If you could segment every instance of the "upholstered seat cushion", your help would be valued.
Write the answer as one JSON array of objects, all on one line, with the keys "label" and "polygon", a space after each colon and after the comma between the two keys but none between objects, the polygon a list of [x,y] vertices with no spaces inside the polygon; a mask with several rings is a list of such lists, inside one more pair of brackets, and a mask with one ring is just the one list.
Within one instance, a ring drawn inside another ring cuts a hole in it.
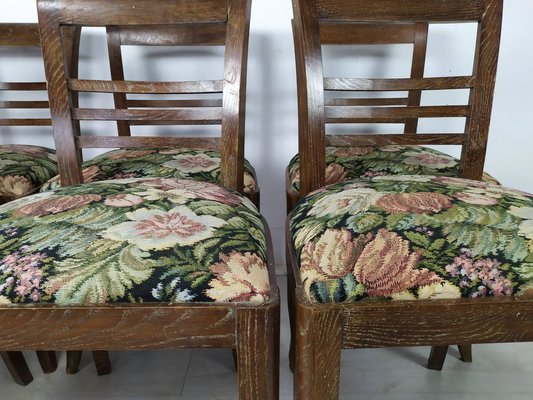
[{"label": "upholstered seat cushion", "polygon": [[[326,184],[332,184],[352,179],[386,175],[416,175],[421,174],[426,175],[459,176],[459,160],[437,150],[421,146],[409,146],[390,145],[378,147],[326,147]],[[300,186],[300,164],[299,155],[295,155],[290,162],[288,168],[288,176],[290,188],[297,193]],[[484,174],[483,180],[490,183],[499,184],[496,180],[488,174]]]},{"label": "upholstered seat cushion", "polygon": [[0,206],[0,303],[52,303],[62,305],[76,305],[110,303],[170,302],[247,302],[262,303],[269,298],[269,285],[264,224],[255,206],[244,196],[210,183],[168,178],[135,178],[83,184],[36,194]]},{"label": "upholstered seat cushion", "polygon": [[[118,179],[136,177],[156,177],[190,179],[215,183],[220,182],[220,152],[196,149],[176,149],[133,148],[109,151],[83,163],[83,174],[85,183],[113,179]],[[245,160],[244,171],[244,193],[253,193],[257,191],[257,186],[254,169],[249,162]],[[55,189],[60,186],[59,177],[55,177],[43,187],[41,191]]]},{"label": "upholstered seat cushion", "polygon": [[47,181],[58,173],[57,159],[54,150],[48,148],[30,145],[0,145],[0,204],[17,198],[25,196],[36,191]]},{"label": "upholstered seat cushion", "polygon": [[401,300],[495,296],[533,296],[533,195],[481,182],[447,177],[417,176],[394,176],[390,175],[349,181],[329,186],[307,196],[294,208],[289,218],[289,229],[299,265],[299,272],[307,294],[313,302],[353,302],[370,298]]}]

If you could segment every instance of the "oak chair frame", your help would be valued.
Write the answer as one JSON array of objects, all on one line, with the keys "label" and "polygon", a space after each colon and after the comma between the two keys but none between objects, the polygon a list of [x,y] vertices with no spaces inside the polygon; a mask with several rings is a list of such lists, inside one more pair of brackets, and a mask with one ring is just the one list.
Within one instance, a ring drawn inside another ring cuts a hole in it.
[{"label": "oak chair frame", "polygon": [[[89,137],[80,135],[77,120],[116,120],[138,121],[147,120],[163,123],[179,123],[188,119],[203,123],[221,123],[221,185],[243,192],[244,123],[248,37],[251,2],[247,0],[200,0],[192,3],[184,0],[122,0],[111,2],[104,0],[38,0],[38,14],[53,125],[62,183],[65,186],[82,183],[80,147],[167,147],[193,143],[200,148],[203,140],[171,137]],[[0,307],[0,347],[1,351],[49,349],[80,350],[174,349],[195,347],[236,349],[239,399],[278,399],[279,380],[279,295],[275,280],[270,236],[265,220],[270,287],[270,300],[260,306],[247,303],[113,304],[93,306],[77,306],[29,305],[18,307]],[[75,79],[68,71],[63,54],[66,46],[62,32],[67,27],[122,25],[129,27],[191,24],[226,24],[224,80],[195,83],[183,82],[140,82],[92,81]],[[106,92],[153,92],[173,93],[185,91],[191,93],[222,92],[222,107],[173,110],[106,110],[78,108],[72,100],[78,91],[94,91]]]},{"label": "oak chair frame", "polygon": [[[346,145],[420,144],[462,144],[460,177],[480,180],[483,171],[498,56],[503,0],[453,0],[445,2],[438,0],[418,0],[406,2],[391,0],[293,0],[296,38],[296,61],[298,81],[299,127],[299,148],[301,160],[301,197],[324,185],[325,165],[326,123],[399,121],[404,118],[441,117],[462,115],[466,117],[465,131],[461,134],[417,134],[413,132],[394,135],[364,135],[341,138]],[[307,299],[300,277],[297,258],[287,226],[287,255],[289,310],[293,314],[292,339],[291,347],[294,353],[294,395],[297,400],[339,399],[340,363],[341,349],[369,348],[403,346],[434,346],[434,359],[444,358],[448,343],[466,345],[498,342],[533,341],[533,299],[495,298],[444,300],[388,301],[317,304]],[[405,79],[331,79],[323,77],[321,46],[321,28],[326,23],[338,23],[340,30],[349,28],[350,23],[385,23],[412,22],[416,23],[463,22],[479,22],[473,76],[467,77]],[[359,109],[349,106],[335,108],[324,102],[324,90],[342,88],[356,90],[425,90],[470,88],[469,104],[463,108],[418,107],[392,108],[381,111],[372,107]]]}]

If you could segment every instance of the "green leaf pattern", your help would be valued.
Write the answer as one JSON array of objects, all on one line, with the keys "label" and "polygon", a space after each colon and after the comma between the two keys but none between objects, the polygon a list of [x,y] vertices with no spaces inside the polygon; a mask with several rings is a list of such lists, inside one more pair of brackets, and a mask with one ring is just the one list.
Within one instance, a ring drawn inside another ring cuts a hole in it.
[{"label": "green leaf pattern", "polygon": [[212,302],[244,301],[259,302],[268,300],[269,288],[265,228],[257,209],[247,198],[235,192],[210,183],[170,178],[131,178],[72,186],[33,195],[0,206],[0,300],[4,303],[51,303],[63,305],[101,304],[106,303],[179,302],[187,301]]},{"label": "green leaf pattern", "polygon": [[310,299],[316,302],[348,302],[378,297],[392,300],[497,296],[533,296],[533,236],[530,229],[533,219],[533,195],[482,182],[441,176],[427,176],[389,175],[347,181],[322,188],[301,200],[291,213],[289,219],[289,228],[298,259],[304,287]]}]

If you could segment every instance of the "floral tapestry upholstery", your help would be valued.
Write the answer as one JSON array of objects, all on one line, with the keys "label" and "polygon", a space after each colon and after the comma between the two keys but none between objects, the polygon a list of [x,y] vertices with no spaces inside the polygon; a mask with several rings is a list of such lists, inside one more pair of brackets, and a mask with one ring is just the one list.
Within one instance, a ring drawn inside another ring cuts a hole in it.
[{"label": "floral tapestry upholstery", "polygon": [[352,302],[375,298],[398,300],[472,298],[490,296],[522,296],[533,297],[533,195],[478,181],[438,176],[398,176],[390,175],[349,181],[329,186],[314,192],[300,201],[289,216],[289,229],[299,265],[300,276],[308,296],[312,302]]},{"label": "floral tapestry upholstery", "polygon": [[[459,172],[459,160],[437,150],[421,146],[411,146],[390,145],[378,147],[326,147],[326,184],[332,184],[352,179],[386,175],[423,175],[458,176]],[[299,191],[300,172],[299,155],[295,155],[290,162],[288,168],[288,175],[291,189],[295,192]],[[492,176],[485,173],[482,180],[495,184],[499,184]]]},{"label": "floral tapestry upholstery", "polygon": [[0,204],[21,197],[25,196],[36,191],[47,181],[58,173],[57,158],[54,150],[48,148],[30,145],[20,145],[13,144],[9,145],[0,145]]},{"label": "floral tapestry upholstery", "polygon": [[[83,163],[83,175],[85,183],[113,179],[118,179],[138,177],[155,177],[189,179],[215,183],[220,182],[220,152],[196,149],[176,149],[132,148],[115,150],[105,153]],[[257,191],[257,186],[254,169],[249,162],[245,160],[244,171],[244,193],[253,193]],[[40,191],[55,189],[61,186],[58,175],[45,185]]]},{"label": "floral tapestry upholstery", "polygon": [[0,206],[0,304],[25,303],[52,303],[58,305],[159,302],[169,303],[192,302],[240,302],[263,303],[269,299],[269,277],[267,269],[266,240],[263,221],[255,206],[245,197],[235,192],[210,183],[169,178],[135,178],[75,185],[33,195]]}]

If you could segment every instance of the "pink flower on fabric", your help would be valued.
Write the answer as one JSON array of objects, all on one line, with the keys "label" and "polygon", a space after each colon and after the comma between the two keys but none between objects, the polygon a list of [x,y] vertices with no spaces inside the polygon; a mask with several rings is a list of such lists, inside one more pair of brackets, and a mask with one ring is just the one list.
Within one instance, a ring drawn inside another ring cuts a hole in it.
[{"label": "pink flower on fabric", "polygon": [[131,194],[118,194],[107,197],[104,203],[106,205],[116,207],[128,207],[139,204],[143,202],[143,198],[139,196]]},{"label": "pink flower on fabric", "polygon": [[84,194],[82,195],[74,195],[54,196],[32,202],[14,211],[14,216],[42,216],[50,214],[55,214],[74,209],[80,208],[90,203],[100,201],[102,196],[95,194]]},{"label": "pink flower on fabric", "polygon": [[441,169],[455,166],[457,164],[457,160],[450,156],[444,155],[437,155],[430,152],[424,151],[415,151],[411,152],[407,152],[405,153],[408,157],[404,159],[404,164],[415,165],[419,165],[435,169]]},{"label": "pink flower on fabric", "polygon": [[189,154],[177,155],[173,157],[173,160],[164,163],[163,166],[170,168],[192,173],[210,171],[220,166],[220,158],[215,157],[211,157],[205,154],[201,153],[195,155]]},{"label": "pink flower on fabric", "polygon": [[200,216],[196,214],[186,206],[178,206],[168,211],[142,208],[125,214],[131,221],[121,223],[107,229],[103,234],[105,238],[117,241],[127,241],[135,245],[142,250],[158,250],[170,248],[176,245],[183,246],[191,245],[212,236],[216,228],[223,226],[226,222],[221,219],[211,216]]},{"label": "pink flower on fabric", "polygon": [[228,255],[220,253],[220,262],[210,266],[210,270],[216,277],[209,282],[209,287],[206,291],[207,296],[217,301],[224,302],[245,302],[262,303],[268,301],[270,287],[269,280],[269,276],[266,263],[258,255],[249,252],[243,253],[233,251]]},{"label": "pink flower on fabric", "polygon": [[403,239],[398,235],[385,229],[380,229],[373,240],[365,246],[354,267],[354,276],[364,287],[369,296],[380,296],[389,297],[396,293],[400,293],[413,287],[430,285],[441,281],[441,277],[426,269],[417,269],[416,265],[420,256],[416,252],[410,253],[409,248],[409,242]]},{"label": "pink flower on fabric", "polygon": [[422,214],[429,214],[436,213],[449,208],[452,206],[452,198],[446,195],[430,192],[418,192],[414,193],[407,193],[389,194],[382,197],[376,202],[378,206],[393,214],[409,213]]}]

